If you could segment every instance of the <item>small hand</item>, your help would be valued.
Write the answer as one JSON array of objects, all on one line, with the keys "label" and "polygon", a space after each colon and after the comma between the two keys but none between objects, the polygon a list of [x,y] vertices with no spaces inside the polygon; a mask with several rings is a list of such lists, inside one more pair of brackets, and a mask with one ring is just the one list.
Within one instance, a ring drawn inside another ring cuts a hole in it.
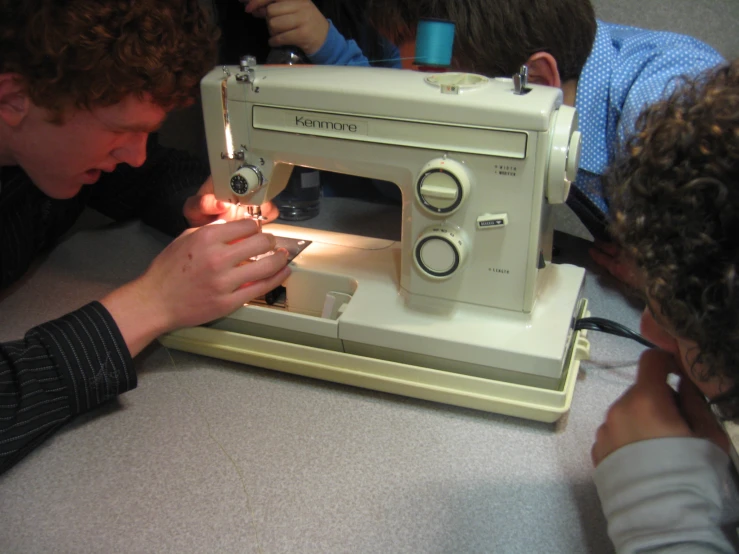
[{"label": "small hand", "polygon": [[279,210],[275,204],[272,201],[265,203],[260,206],[262,219],[261,223],[263,224],[272,222],[279,217]]},{"label": "small hand", "polygon": [[266,19],[270,36],[269,45],[275,47],[291,45],[299,48],[309,56],[315,54],[325,42],[329,28],[329,22],[311,0],[248,0],[245,7],[245,11],[257,17]]},{"label": "small hand", "polygon": [[611,243],[596,240],[593,247],[589,251],[592,259],[598,264],[603,267],[618,280],[638,290],[643,290],[644,282],[644,278],[642,273],[636,266],[633,260],[629,258],[618,245]]},{"label": "small hand", "polygon": [[[199,227],[213,222],[217,220],[234,221],[248,217],[246,206],[221,201],[215,198],[212,178],[210,176],[200,188],[196,194],[187,199],[183,208],[183,214],[191,227]],[[279,217],[279,212],[272,202],[261,205],[262,216],[266,219],[262,223],[268,223]]]},{"label": "small hand", "polygon": [[266,10],[266,6],[276,0],[266,0],[262,1],[257,4],[252,4],[251,0],[239,0],[240,3],[245,4],[244,11],[251,14],[253,16],[261,19],[265,19],[267,15]]},{"label": "small hand", "polygon": [[597,431],[596,440],[591,451],[592,463],[597,467],[608,455],[622,447],[640,441],[668,437],[685,437],[696,436],[680,411],[676,394],[666,381],[670,373],[680,373],[680,369],[671,354],[654,349],[643,353],[640,359],[635,383],[610,407],[605,421]]}]

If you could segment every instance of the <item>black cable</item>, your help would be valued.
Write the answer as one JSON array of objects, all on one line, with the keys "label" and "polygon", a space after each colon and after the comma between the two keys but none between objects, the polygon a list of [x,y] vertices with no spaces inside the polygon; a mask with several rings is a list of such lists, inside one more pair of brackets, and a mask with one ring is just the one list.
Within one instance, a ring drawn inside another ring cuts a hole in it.
[{"label": "black cable", "polygon": [[638,333],[617,322],[597,317],[589,317],[577,320],[574,327],[575,330],[590,330],[608,333],[625,338],[632,339],[649,348],[656,348],[656,346]]}]

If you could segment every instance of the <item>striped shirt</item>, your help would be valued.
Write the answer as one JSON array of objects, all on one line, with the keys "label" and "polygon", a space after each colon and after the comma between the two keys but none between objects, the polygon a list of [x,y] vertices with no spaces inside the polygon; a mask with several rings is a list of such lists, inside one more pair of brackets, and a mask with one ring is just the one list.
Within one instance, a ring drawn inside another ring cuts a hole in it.
[{"label": "striped shirt", "polygon": [[[130,354],[113,318],[99,302],[92,302],[76,311],[31,329],[22,339],[0,344],[0,473],[4,472],[74,416],[92,409],[126,391],[136,387],[137,380]],[[207,166],[185,153],[159,147],[151,140],[146,164],[140,168],[121,166],[113,173],[106,175],[93,187],[85,187],[76,198],[64,200],[51,199],[34,186],[26,174],[18,167],[0,168],[0,288],[5,288],[22,276],[39,253],[50,248],[74,223],[87,205],[117,220],[139,217],[159,230],[174,236],[188,227],[181,211],[184,200],[195,192],[208,176]]]}]

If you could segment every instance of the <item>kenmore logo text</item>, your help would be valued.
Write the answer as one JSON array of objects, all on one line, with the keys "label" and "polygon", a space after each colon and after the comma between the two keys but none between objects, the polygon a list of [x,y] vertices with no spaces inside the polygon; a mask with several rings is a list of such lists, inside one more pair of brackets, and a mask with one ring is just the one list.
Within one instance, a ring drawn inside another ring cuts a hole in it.
[{"label": "kenmore logo text", "polygon": [[326,120],[311,119],[303,116],[295,116],[295,126],[298,126],[337,131],[341,131],[355,133],[357,132],[357,124],[345,123]]}]

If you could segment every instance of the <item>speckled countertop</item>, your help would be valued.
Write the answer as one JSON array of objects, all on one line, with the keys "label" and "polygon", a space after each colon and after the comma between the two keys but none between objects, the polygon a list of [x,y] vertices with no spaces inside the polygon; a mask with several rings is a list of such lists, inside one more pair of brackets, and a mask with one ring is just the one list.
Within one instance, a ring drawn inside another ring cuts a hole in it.
[{"label": "speckled countertop", "polygon": [[[591,360],[583,364],[569,416],[553,425],[494,415],[268,371],[166,349],[156,343],[138,358],[139,386],[113,403],[77,419],[0,478],[0,552],[35,552],[104,553],[115,552],[354,553],[607,553],[612,551],[591,477],[590,445],[608,407],[630,384],[641,347],[634,342],[591,332]],[[29,327],[73,310],[139,274],[162,247],[164,238],[138,223],[79,230],[58,246],[28,277],[0,300],[0,340],[18,339]],[[593,268],[587,257],[587,242],[570,235],[558,235],[559,260],[588,266],[585,290],[591,313],[637,328],[640,306],[628,302],[612,280]],[[324,199],[321,216],[310,225],[393,237],[399,228],[397,209],[349,200]]]}]

